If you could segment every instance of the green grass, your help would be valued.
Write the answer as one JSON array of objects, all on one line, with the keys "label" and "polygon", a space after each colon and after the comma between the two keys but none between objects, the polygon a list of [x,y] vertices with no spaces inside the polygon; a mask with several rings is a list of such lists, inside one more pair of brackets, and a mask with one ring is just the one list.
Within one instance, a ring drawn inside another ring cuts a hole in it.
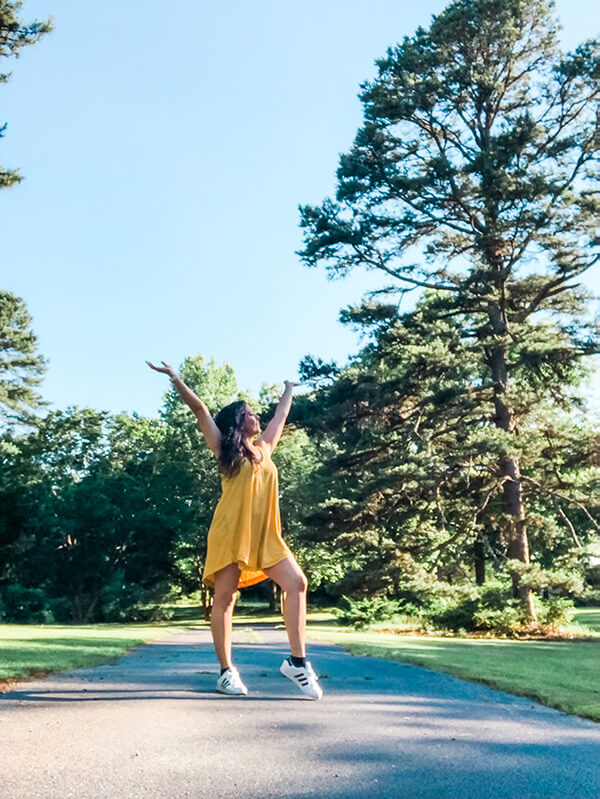
[{"label": "green grass", "polygon": [[[392,632],[358,631],[338,625],[332,611],[320,610],[309,613],[309,633],[311,637],[341,645],[354,654],[386,657],[413,663],[469,680],[484,683],[514,694],[526,696],[569,713],[600,721],[600,608],[585,608],[577,611],[571,632],[590,637],[586,640],[522,641],[489,638],[481,639],[396,634]],[[0,624],[0,690],[14,680],[65,670],[102,664],[120,657],[139,645],[185,628],[207,626],[197,604],[181,603],[172,607],[175,616],[167,622],[123,625],[119,624],[77,626],[65,625],[30,625]],[[239,605],[234,616],[234,624],[283,623],[280,615],[266,612],[264,607]]]},{"label": "green grass", "polygon": [[[169,621],[143,624],[53,625],[13,624],[0,624],[0,691],[10,688],[10,684],[16,680],[42,676],[48,673],[98,665],[115,660],[142,644],[182,629],[209,626],[203,619],[201,607],[195,602],[180,602],[167,607],[174,616]],[[241,606],[235,617],[235,624],[246,624],[283,621],[280,615],[265,613],[264,603],[261,607]],[[324,620],[326,616],[315,614],[315,620]]]},{"label": "green grass", "polygon": [[[392,632],[358,631],[337,625],[311,624],[309,628],[311,637],[341,645],[353,654],[390,658],[415,664],[437,671],[445,672],[470,681],[483,683],[513,694],[530,697],[544,704],[572,714],[600,721],[600,636],[577,640],[534,640],[522,641],[505,639],[441,637],[396,634]],[[598,609],[583,611],[586,624],[600,622]],[[577,618],[578,625],[584,623],[584,618]]]},{"label": "green grass", "polygon": [[0,691],[3,683],[34,676],[39,676],[51,672],[98,665],[119,657],[141,644],[161,637],[176,630],[170,625],[125,625],[113,624],[80,626],[62,625],[32,625],[0,624]]},{"label": "green grass", "polygon": [[[178,630],[194,627],[208,627],[207,623],[203,620],[202,609],[197,602],[184,601],[165,606],[173,616],[169,621],[143,624],[54,625],[12,624],[0,624],[0,691],[8,689],[11,683],[17,680],[41,676],[53,672],[98,665],[115,660],[142,644]],[[235,624],[283,623],[281,615],[265,613],[265,604],[256,607],[240,605],[235,617]],[[315,621],[322,621],[329,616],[315,614]]]},{"label": "green grass", "polygon": [[574,615],[573,621],[577,624],[596,632],[600,632],[600,608],[588,608],[578,609]]}]

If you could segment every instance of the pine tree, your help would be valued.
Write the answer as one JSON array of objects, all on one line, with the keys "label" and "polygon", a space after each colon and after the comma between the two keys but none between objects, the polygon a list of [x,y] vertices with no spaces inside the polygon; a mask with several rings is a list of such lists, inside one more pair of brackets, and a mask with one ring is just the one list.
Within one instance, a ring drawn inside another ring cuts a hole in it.
[{"label": "pine tree", "polygon": [[342,319],[370,335],[370,342],[342,370],[306,359],[302,368],[305,379],[330,377],[330,385],[323,385],[297,409],[296,420],[308,428],[313,440],[327,439],[330,453],[321,459],[320,480],[314,480],[307,534],[324,543],[346,564],[337,591],[359,595],[399,595],[414,578],[455,583],[484,582],[486,561],[497,575],[510,568],[529,589],[580,587],[585,547],[597,540],[600,472],[595,464],[596,437],[578,395],[586,370],[574,369],[565,377],[558,397],[540,398],[537,373],[531,368],[516,377],[520,391],[518,436],[511,442],[523,473],[523,494],[534,551],[532,566],[512,562],[503,517],[503,479],[498,473],[498,457],[506,443],[496,429],[493,382],[484,379],[477,343],[472,334],[478,320],[446,314],[449,299],[441,293],[428,292],[411,312],[400,315],[396,306],[370,302],[343,311]]},{"label": "pine tree", "polygon": [[37,339],[31,328],[31,318],[22,300],[7,291],[0,290],[0,416],[9,421],[25,421],[31,418],[28,410],[40,407],[44,403],[35,389],[40,383],[45,370],[45,361],[37,352]]},{"label": "pine tree", "polygon": [[[52,18],[42,22],[36,21],[27,25],[19,16],[19,12],[23,4],[20,0],[16,2],[8,2],[8,0],[0,0],[0,58],[18,58],[22,48],[36,43],[45,34],[52,30]],[[22,179],[18,170],[4,168],[0,165],[0,190],[11,186]],[[0,83],[5,83],[9,80],[11,73],[1,72],[0,77]],[[4,136],[8,123],[0,124],[0,139]]]},{"label": "pine tree", "polygon": [[[597,327],[586,318],[586,297],[577,280],[600,258],[598,219],[600,211],[600,44],[590,39],[570,53],[560,52],[552,3],[541,0],[454,0],[429,26],[390,50],[378,63],[378,78],[362,87],[365,121],[350,152],[341,156],[336,199],[300,209],[306,242],[301,256],[310,267],[322,263],[332,275],[344,273],[356,266],[379,271],[393,282],[382,291],[402,292],[421,287],[436,289],[448,297],[443,315],[470,317],[482,383],[491,394],[497,445],[497,478],[502,487],[502,521],[511,559],[528,565],[530,553],[518,441],[522,388],[518,378],[528,372],[535,376],[527,402],[529,411],[551,393],[566,402],[565,377],[584,356],[598,351]],[[515,569],[513,584],[534,618],[533,597]]]}]

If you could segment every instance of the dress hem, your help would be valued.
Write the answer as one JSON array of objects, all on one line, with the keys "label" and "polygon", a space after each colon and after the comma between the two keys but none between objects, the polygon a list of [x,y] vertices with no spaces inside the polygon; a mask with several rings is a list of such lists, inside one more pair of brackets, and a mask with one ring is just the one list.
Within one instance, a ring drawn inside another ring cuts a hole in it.
[{"label": "dress hem", "polygon": [[[214,588],[214,574],[232,563],[237,563],[241,571],[238,584],[238,588],[249,587],[270,578],[264,573],[263,569],[271,568],[281,562],[291,557],[291,551],[275,560],[258,568],[251,568],[247,562],[233,560],[216,569],[209,574],[204,576],[202,581],[203,585]],[[246,580],[242,578],[245,572],[255,573],[255,577],[250,577]]]}]

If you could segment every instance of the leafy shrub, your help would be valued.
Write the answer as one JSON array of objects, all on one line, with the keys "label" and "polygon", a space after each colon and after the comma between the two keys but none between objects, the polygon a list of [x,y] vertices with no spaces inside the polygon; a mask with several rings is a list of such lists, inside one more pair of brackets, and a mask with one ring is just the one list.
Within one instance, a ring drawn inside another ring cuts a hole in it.
[{"label": "leafy shrub", "polygon": [[476,599],[468,599],[455,606],[451,606],[439,612],[431,614],[430,618],[435,627],[456,631],[461,630],[471,631],[474,627],[474,617],[479,608],[479,601]]},{"label": "leafy shrub", "polygon": [[493,607],[482,605],[473,615],[472,630],[496,632],[501,635],[513,635],[521,628],[525,622],[525,614],[523,608],[517,600],[512,599],[508,599],[502,608]]},{"label": "leafy shrub", "polygon": [[504,634],[513,634],[525,621],[525,613],[518,601],[513,599],[508,585],[497,583],[489,586],[477,587],[471,587],[470,595],[455,605],[451,605],[441,613],[432,615],[432,620],[436,626],[454,631],[463,630],[468,632],[479,631],[494,631]]},{"label": "leafy shrub", "polygon": [[158,604],[146,609],[150,611],[149,620],[152,621],[169,621],[173,619],[175,615],[175,611],[174,609],[163,604]]},{"label": "leafy shrub", "polygon": [[586,582],[591,586],[596,588],[600,588],[600,565],[589,566],[586,572]]},{"label": "leafy shrub", "polygon": [[402,604],[397,601],[390,600],[384,597],[378,597],[363,599],[353,599],[343,595],[340,600],[340,606],[336,611],[338,618],[342,624],[351,624],[357,628],[361,628],[373,623],[390,619],[401,610]]},{"label": "leafy shrub", "polygon": [[98,613],[99,621],[113,623],[147,622],[171,618],[169,609],[162,608],[162,602],[168,598],[170,586],[166,580],[155,584],[149,587],[145,587],[133,582],[128,582],[123,571],[118,570],[113,573],[110,581],[106,584],[103,590],[101,608]]},{"label": "leafy shrub", "polygon": [[[422,629],[437,629],[472,632],[493,632],[503,635],[513,635],[521,632],[543,632],[545,628],[555,628],[569,623],[575,606],[570,600],[562,597],[552,597],[546,600],[536,597],[535,601],[538,623],[532,628],[526,611],[521,602],[513,597],[511,580],[507,578],[491,580],[482,586],[465,583],[454,585],[440,582],[414,583],[406,587],[401,596],[404,600],[403,611],[412,610],[412,615],[418,617]],[[541,583],[542,576],[547,584],[556,577],[557,573],[549,574],[538,569],[536,575]]]},{"label": "leafy shrub", "polygon": [[72,611],[71,604],[67,598],[63,597],[53,597],[48,600],[49,610],[47,611],[48,615],[44,623],[51,624],[51,623],[64,624],[68,623],[72,621]]},{"label": "leafy shrub", "polygon": [[48,611],[46,594],[41,588],[30,588],[17,584],[6,586],[4,591],[3,604],[3,621],[10,623],[27,623],[40,624],[45,622]]},{"label": "leafy shrub", "polygon": [[573,602],[569,599],[557,597],[553,597],[547,600],[536,599],[536,608],[539,624],[544,626],[557,627],[567,624],[572,620],[575,609]]}]

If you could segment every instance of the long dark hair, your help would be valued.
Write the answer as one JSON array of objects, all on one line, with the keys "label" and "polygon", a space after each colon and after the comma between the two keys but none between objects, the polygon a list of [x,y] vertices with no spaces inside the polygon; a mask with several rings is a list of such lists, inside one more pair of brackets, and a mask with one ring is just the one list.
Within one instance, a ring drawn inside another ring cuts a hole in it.
[{"label": "long dark hair", "polygon": [[244,460],[247,459],[253,462],[256,460],[253,454],[246,446],[243,440],[243,431],[246,403],[243,401],[236,401],[224,407],[215,417],[215,422],[222,435],[220,446],[219,464],[221,472],[228,477],[232,477],[238,473]]}]

